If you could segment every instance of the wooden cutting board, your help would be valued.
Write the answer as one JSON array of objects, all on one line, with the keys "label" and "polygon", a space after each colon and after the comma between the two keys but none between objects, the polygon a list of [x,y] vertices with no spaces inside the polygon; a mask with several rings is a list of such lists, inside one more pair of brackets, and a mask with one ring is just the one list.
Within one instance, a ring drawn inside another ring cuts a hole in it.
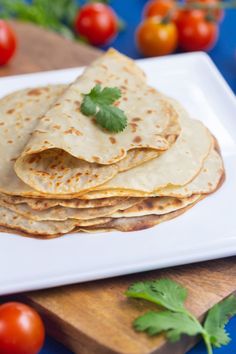
[{"label": "wooden cutting board", "polygon": [[[88,283],[23,294],[20,295],[20,299],[34,306],[43,316],[49,334],[69,347],[74,353],[85,354],[182,354],[194,344],[196,340],[185,337],[177,344],[170,344],[166,342],[163,336],[149,338],[144,334],[138,334],[133,331],[131,324],[134,318],[154,306],[137,300],[127,300],[123,293],[131,283],[138,280],[153,279],[164,277],[170,277],[187,287],[189,291],[187,306],[200,320],[212,306],[236,290],[236,257],[226,259],[208,262],[133,275]],[[97,50],[67,41],[59,36],[28,24],[13,23],[19,38],[19,47],[18,54],[8,66],[0,69],[0,75],[8,75],[78,66],[87,64],[100,54]]]}]

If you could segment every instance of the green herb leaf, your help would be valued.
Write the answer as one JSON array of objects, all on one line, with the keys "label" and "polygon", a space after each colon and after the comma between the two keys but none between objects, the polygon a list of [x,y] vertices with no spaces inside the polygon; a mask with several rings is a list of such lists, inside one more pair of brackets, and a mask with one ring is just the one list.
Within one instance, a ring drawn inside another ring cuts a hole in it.
[{"label": "green herb leaf", "polygon": [[170,279],[162,279],[155,281],[139,282],[134,284],[130,286],[126,293],[127,297],[141,298],[152,302],[158,305],[173,311],[182,311],[184,307],[184,302],[187,296],[187,290],[183,287],[177,283]]},{"label": "green herb leaf", "polygon": [[117,107],[113,106],[112,104],[121,97],[121,91],[116,87],[106,87],[102,89],[100,85],[97,84],[89,93],[84,95],[83,101],[81,105],[81,111],[84,115],[88,116],[92,116],[96,117],[96,120],[99,125],[111,132],[115,132],[117,133],[123,131],[127,125],[127,118],[122,110]]},{"label": "green herb leaf", "polygon": [[75,0],[56,0],[52,1],[44,0],[33,0],[31,4],[30,4],[23,0],[0,0],[0,17],[9,18],[16,18],[22,21],[30,22],[52,30],[57,32],[70,39],[74,39],[75,35],[71,27],[75,17],[78,7]]},{"label": "green herb leaf", "polygon": [[218,304],[217,304],[209,311],[204,324],[204,329],[209,333],[211,343],[216,347],[220,347],[229,343],[231,339],[225,329],[225,326],[228,322],[230,317],[236,314],[236,296],[232,295]]},{"label": "green herb leaf", "polygon": [[195,316],[190,313],[184,306],[184,302],[187,296],[187,290],[179,284],[169,279],[162,279],[154,281],[138,282],[130,286],[126,292],[126,296],[134,298],[144,299],[169,310],[166,311],[156,312],[151,311],[137,318],[133,323],[134,327],[137,331],[144,331],[150,335],[158,334],[164,332],[168,339],[173,342],[179,340],[182,334],[186,334],[190,336],[201,334],[206,346],[208,354],[213,354],[212,346],[219,347],[228,344],[230,340],[228,333],[224,330],[230,316],[236,315],[236,297],[232,295],[223,301],[216,305],[209,311],[205,321],[204,326],[202,326]]},{"label": "green herb leaf", "polygon": [[177,313],[170,311],[155,312],[151,311],[152,312],[148,312],[134,321],[134,328],[138,331],[144,331],[151,335],[159,334],[164,331],[166,336],[171,342],[175,342],[179,340],[182,334],[186,334],[192,336],[202,333],[202,327],[200,323],[196,322],[185,313]]}]

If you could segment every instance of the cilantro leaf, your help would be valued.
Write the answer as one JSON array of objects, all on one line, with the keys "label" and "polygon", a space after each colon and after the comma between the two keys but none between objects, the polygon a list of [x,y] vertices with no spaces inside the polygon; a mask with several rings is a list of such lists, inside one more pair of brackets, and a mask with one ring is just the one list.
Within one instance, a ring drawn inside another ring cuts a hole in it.
[{"label": "cilantro leaf", "polygon": [[225,326],[228,322],[230,317],[236,314],[236,298],[233,294],[227,298],[214,306],[209,312],[204,323],[204,329],[209,333],[211,343],[216,347],[220,347],[229,343],[231,339],[225,329]]},{"label": "cilantro leaf", "polygon": [[98,124],[109,131],[118,133],[124,130],[127,125],[127,118],[122,110],[112,104],[121,97],[121,91],[116,87],[106,87],[102,89],[100,85],[97,84],[88,94],[85,94],[81,105],[81,111],[84,115],[89,116],[94,116]]},{"label": "cilantro leaf", "polygon": [[170,311],[155,312],[151,311],[138,318],[134,321],[134,328],[138,331],[144,331],[151,335],[159,334],[164,331],[167,337],[171,342],[175,342],[179,340],[182,334],[186,334],[192,336],[202,333],[202,327],[200,323],[196,322],[185,313],[177,313]]},{"label": "cilantro leaf", "polygon": [[158,334],[164,332],[167,338],[173,342],[179,340],[182,334],[186,334],[190,336],[201,334],[206,346],[208,354],[213,354],[212,346],[219,347],[229,343],[230,338],[225,328],[230,316],[236,315],[236,298],[234,294],[213,307],[208,313],[203,326],[199,322],[196,317],[187,310],[184,305],[187,295],[187,290],[179,284],[169,279],[161,279],[153,281],[138,282],[130,286],[125,293],[127,297],[143,299],[151,302],[166,309],[165,311],[157,312],[151,311],[137,318],[133,323],[134,327],[137,331],[144,331],[150,335]]},{"label": "cilantro leaf", "polygon": [[184,302],[187,296],[187,290],[183,287],[177,283],[170,279],[162,279],[155,281],[139,282],[134,284],[130,286],[126,293],[127,297],[141,298],[155,303],[158,305],[173,311],[182,311],[184,308]]},{"label": "cilantro leaf", "polygon": [[101,125],[104,128],[111,132],[115,132],[117,133],[124,130],[127,125],[127,119],[123,111],[118,108],[114,106],[101,106],[99,111],[96,116],[97,123]]}]

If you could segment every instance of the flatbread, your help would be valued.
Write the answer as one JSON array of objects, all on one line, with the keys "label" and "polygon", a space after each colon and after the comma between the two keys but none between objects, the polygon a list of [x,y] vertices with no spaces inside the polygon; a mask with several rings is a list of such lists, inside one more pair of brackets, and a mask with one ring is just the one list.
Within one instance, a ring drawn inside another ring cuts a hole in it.
[{"label": "flatbread", "polygon": [[131,207],[124,210],[119,210],[109,216],[112,218],[120,218],[124,217],[128,218],[133,217],[137,217],[149,215],[161,215],[169,213],[183,208],[193,203],[202,197],[200,195],[194,195],[187,198],[179,199],[181,198],[165,197],[154,197],[144,198],[144,200],[138,203]]},{"label": "flatbread", "polygon": [[11,196],[3,194],[0,194],[0,199],[7,203],[14,204],[27,204],[31,209],[36,210],[45,210],[53,207],[60,206],[71,208],[97,208],[102,207],[113,206],[122,202],[129,197],[117,197],[98,199],[90,200],[72,199],[68,200],[58,199],[43,199],[31,198],[15,196]]},{"label": "flatbread", "polygon": [[70,219],[83,220],[88,220],[96,218],[103,217],[107,216],[119,210],[123,210],[128,208],[138,203],[140,199],[134,198],[130,198],[116,205],[98,208],[89,208],[81,209],[60,207],[60,206],[50,208],[46,210],[38,211],[33,210],[26,204],[13,204],[7,203],[0,199],[0,206],[4,207],[26,218],[37,221],[61,221]]},{"label": "flatbread", "polygon": [[[148,86],[141,74],[137,74],[140,70],[133,61],[113,50],[110,50],[90,65],[80,77],[68,87],[53,106],[42,118],[21,155],[17,160],[15,166],[16,173],[23,181],[34,189],[46,194],[72,194],[92,189],[111,179],[119,171],[115,163],[125,158],[129,150],[154,150],[158,152],[168,149],[175,141],[181,130],[178,119],[178,115],[172,104],[154,89]],[[124,111],[128,119],[128,126],[124,131],[118,134],[112,134],[100,128],[93,120],[82,114],[80,110],[83,94],[90,92],[97,82],[104,87],[119,87],[123,93],[118,103],[119,107]],[[145,153],[139,156],[139,161],[145,157]],[[123,169],[129,169],[128,163]]]},{"label": "flatbread", "polygon": [[167,196],[179,198],[185,198],[190,196],[194,194],[207,194],[212,193],[218,189],[224,177],[225,172],[222,158],[219,152],[218,152],[213,145],[210,152],[205,160],[201,169],[198,175],[191,181],[187,184],[183,186],[179,186],[173,187],[168,186],[166,187],[150,193],[146,193],[130,190],[108,190],[93,192],[87,194],[80,197],[85,200],[94,200],[97,198],[104,198],[108,197],[110,198],[115,196],[124,197],[132,196],[133,197],[148,197]]},{"label": "flatbread", "polygon": [[[182,130],[181,134],[174,145],[166,152],[159,157],[149,161],[140,166],[134,168],[128,171],[120,173],[108,182],[96,188],[96,190],[103,190],[110,191],[115,190],[124,191],[124,190],[140,192],[140,196],[146,193],[153,193],[167,186],[183,186],[190,182],[198,174],[202,167],[203,163],[207,156],[213,144],[213,140],[207,128],[199,121],[188,118],[186,111],[180,118]],[[200,140],[202,144],[198,144]]]},{"label": "flatbread", "polygon": [[[0,145],[1,158],[0,165],[0,192],[8,195],[49,198],[52,197],[57,198],[61,198],[61,196],[52,196],[41,193],[34,190],[19,179],[14,170],[14,163],[26,144],[29,140],[32,133],[36,127],[40,118],[63,92],[67,86],[64,85],[57,85],[31,89],[24,89],[13,93],[5,97],[0,100],[0,134],[1,138]],[[147,149],[138,151],[132,149],[126,157],[115,166],[112,167],[112,174],[117,173],[117,169],[122,171],[140,164],[144,161],[154,158],[158,155],[157,151]],[[92,165],[84,162],[84,167]],[[72,199],[71,195],[62,197]]]},{"label": "flatbread", "polygon": [[93,226],[89,226],[85,228],[84,227],[80,227],[73,232],[80,231],[91,233],[118,231],[125,232],[140,231],[149,228],[153,227],[163,222],[168,221],[184,213],[196,204],[196,203],[202,199],[197,199],[199,200],[185,207],[167,214],[159,215],[149,215],[137,217],[123,218],[112,219],[108,222],[103,224]]},{"label": "flatbread", "polygon": [[[81,226],[86,227],[92,225],[96,225],[101,223],[101,219],[83,220],[76,220],[72,219],[64,221],[37,221],[31,220],[20,215],[4,207],[0,206],[0,226],[9,230],[13,233],[20,231],[24,235],[32,237],[37,236],[42,236],[43,238],[47,238],[47,236],[51,236],[55,237],[74,231],[76,227]],[[102,222],[107,222],[110,218],[103,218]]]}]

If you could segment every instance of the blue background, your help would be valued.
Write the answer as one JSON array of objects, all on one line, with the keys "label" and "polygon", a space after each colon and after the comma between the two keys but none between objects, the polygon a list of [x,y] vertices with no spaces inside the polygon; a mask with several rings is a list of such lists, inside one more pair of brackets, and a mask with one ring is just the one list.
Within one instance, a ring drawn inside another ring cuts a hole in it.
[{"label": "blue background", "polygon": [[[220,26],[220,34],[219,39],[214,49],[209,52],[209,54],[235,93],[236,91],[236,10],[227,10],[223,21]],[[113,47],[135,59],[141,57],[136,48],[134,38],[135,30],[141,19],[142,9],[147,0],[112,0],[111,4],[120,17],[125,20],[126,26],[124,31],[120,33],[112,44]],[[231,334],[232,341],[228,346],[217,349],[213,353],[220,354],[227,354],[236,353],[236,318],[233,318],[227,327],[228,332]],[[61,345],[50,338],[47,337],[45,345],[40,354],[71,354],[71,352]],[[202,342],[189,352],[189,354],[207,354],[204,346]],[[79,2],[83,4],[84,0]]]}]

